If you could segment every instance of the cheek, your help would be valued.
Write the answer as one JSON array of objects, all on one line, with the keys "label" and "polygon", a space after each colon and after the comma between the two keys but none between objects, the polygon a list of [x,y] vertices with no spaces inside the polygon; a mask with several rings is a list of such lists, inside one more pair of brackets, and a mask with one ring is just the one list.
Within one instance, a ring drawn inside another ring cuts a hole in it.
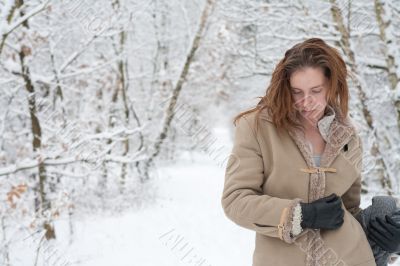
[{"label": "cheek", "polygon": [[317,98],[317,101],[322,104],[326,104],[327,103],[326,99],[326,95],[325,93],[321,93]]},{"label": "cheek", "polygon": [[292,98],[296,104],[298,102],[303,98],[301,95],[298,95],[294,94],[293,96],[292,94]]},{"label": "cheek", "polygon": [[294,108],[299,109],[297,108],[302,108],[303,103],[304,101],[304,97],[300,95],[292,95],[292,97]]},{"label": "cheek", "polygon": [[324,95],[320,95],[314,98],[315,102],[314,103],[322,109],[324,109],[326,107],[327,103],[326,98],[325,99]]}]

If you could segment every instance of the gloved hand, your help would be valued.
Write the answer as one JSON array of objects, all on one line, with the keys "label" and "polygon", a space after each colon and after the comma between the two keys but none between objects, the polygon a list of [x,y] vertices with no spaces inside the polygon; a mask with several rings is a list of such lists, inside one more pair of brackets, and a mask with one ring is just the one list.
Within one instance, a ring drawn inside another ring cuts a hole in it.
[{"label": "gloved hand", "polygon": [[326,197],[322,198],[310,203],[306,203],[300,202],[302,214],[301,228],[326,229],[336,229],[340,227],[343,223],[344,211],[341,207],[341,198],[334,193]]},{"label": "gloved hand", "polygon": [[368,236],[379,246],[384,250],[392,253],[396,253],[400,252],[400,224],[395,221],[389,216],[385,214],[385,219],[378,217],[370,221],[368,229]]}]

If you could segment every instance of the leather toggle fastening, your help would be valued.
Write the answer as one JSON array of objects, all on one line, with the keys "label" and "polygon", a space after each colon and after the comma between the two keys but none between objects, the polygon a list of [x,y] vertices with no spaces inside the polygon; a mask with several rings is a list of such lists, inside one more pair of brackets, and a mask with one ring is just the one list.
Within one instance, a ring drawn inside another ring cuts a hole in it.
[{"label": "leather toggle fastening", "polygon": [[336,172],[336,168],[328,168],[320,167],[317,167],[313,168],[301,168],[300,171],[308,173],[312,173],[329,172]]},{"label": "leather toggle fastening", "polygon": [[[285,220],[287,219],[288,211],[289,211],[287,207],[283,209],[282,214],[281,212],[280,222],[277,227],[278,227],[278,236],[282,241],[283,239],[283,232],[285,228],[284,225]],[[316,168],[301,168],[300,171],[308,173],[312,173],[329,172],[336,172],[336,168],[314,167]]]}]

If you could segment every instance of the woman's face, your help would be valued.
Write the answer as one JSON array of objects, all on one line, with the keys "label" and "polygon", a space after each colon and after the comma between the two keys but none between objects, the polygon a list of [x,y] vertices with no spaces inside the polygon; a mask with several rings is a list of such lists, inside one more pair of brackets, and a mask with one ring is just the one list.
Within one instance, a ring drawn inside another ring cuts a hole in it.
[{"label": "woman's face", "polygon": [[295,104],[295,108],[301,115],[301,117],[313,125],[316,125],[318,121],[322,118],[327,104],[326,100],[327,88],[328,79],[324,76],[322,68],[306,67],[295,71],[290,77],[290,86],[291,94],[293,98]]}]

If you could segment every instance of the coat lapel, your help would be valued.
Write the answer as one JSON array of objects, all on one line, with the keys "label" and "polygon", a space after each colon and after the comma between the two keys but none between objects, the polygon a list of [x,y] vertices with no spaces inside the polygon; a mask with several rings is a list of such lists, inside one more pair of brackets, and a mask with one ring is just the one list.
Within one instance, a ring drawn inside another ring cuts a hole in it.
[{"label": "coat lapel", "polygon": [[[327,105],[327,111],[324,116],[318,122],[318,128],[322,137],[326,143],[324,150],[321,157],[321,167],[329,167],[338,155],[345,144],[348,143],[356,131],[349,118],[348,117],[343,119],[340,109],[333,106]],[[296,129],[292,131],[287,131],[301,152],[309,168],[310,167],[316,167],[312,158],[312,150],[310,144],[306,139],[303,132],[300,130]],[[265,109],[260,112],[261,119],[272,121],[272,119]]]}]

